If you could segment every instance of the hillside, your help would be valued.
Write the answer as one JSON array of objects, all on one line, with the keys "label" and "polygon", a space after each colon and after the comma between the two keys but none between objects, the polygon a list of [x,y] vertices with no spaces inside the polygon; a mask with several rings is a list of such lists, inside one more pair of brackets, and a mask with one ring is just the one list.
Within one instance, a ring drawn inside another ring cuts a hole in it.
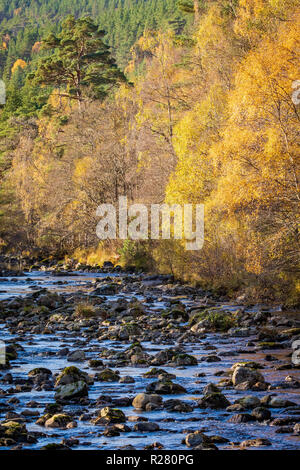
[{"label": "hillside", "polygon": [[145,28],[154,29],[167,26],[169,21],[182,16],[177,7],[177,0],[75,0],[47,0],[43,1],[31,0],[0,0],[0,31],[3,43],[1,54],[0,73],[8,78],[10,64],[18,59],[28,60],[37,49],[32,47],[50,32],[59,30],[59,22],[68,15],[71,14],[77,17],[89,15],[107,32],[106,41],[111,47],[119,65],[125,66],[129,57],[129,50],[136,40],[142,35]]}]

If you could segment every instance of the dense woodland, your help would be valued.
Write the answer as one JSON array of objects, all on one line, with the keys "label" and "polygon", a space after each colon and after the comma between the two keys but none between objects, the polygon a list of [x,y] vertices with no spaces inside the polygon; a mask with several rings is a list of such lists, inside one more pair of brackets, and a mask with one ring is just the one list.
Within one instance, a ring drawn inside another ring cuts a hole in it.
[{"label": "dense woodland", "polygon": [[[2,251],[20,253],[38,253],[44,256],[71,256],[83,261],[99,263],[108,256],[143,269],[160,270],[231,295],[245,294],[247,298],[279,300],[290,306],[300,304],[299,204],[300,200],[299,107],[292,98],[293,83],[299,79],[300,31],[300,12],[298,0],[144,0],[12,1],[0,0],[0,32],[2,36],[0,67],[7,89],[7,100],[0,112],[0,238]],[[205,245],[200,252],[187,252],[182,241],[98,243],[95,231],[97,206],[104,202],[114,202],[125,193],[131,201],[147,203],[205,203]]]}]

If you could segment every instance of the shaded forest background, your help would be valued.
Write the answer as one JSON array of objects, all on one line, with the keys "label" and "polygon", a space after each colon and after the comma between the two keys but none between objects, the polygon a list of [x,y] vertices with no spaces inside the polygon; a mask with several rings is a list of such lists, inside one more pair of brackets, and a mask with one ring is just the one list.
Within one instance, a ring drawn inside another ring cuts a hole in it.
[{"label": "shaded forest background", "polygon": [[[44,257],[73,257],[80,261],[98,264],[108,257],[125,265],[165,272],[233,296],[244,295],[249,299],[279,300],[290,306],[298,305],[300,297],[299,207],[300,197],[299,127],[300,111],[292,84],[299,79],[299,45],[300,8],[297,0],[150,0],[10,1],[0,0],[0,70],[7,89],[7,100],[0,112],[0,239],[2,252],[34,253]],[[205,203],[205,247],[197,253],[185,251],[183,241],[114,242],[99,243],[94,230],[97,224],[96,209],[100,203],[114,202],[125,193],[131,201],[146,203]],[[77,60],[73,52],[87,43],[86,53]],[[80,81],[72,83],[77,65],[81,68]],[[79,20],[89,15],[93,20]]]}]

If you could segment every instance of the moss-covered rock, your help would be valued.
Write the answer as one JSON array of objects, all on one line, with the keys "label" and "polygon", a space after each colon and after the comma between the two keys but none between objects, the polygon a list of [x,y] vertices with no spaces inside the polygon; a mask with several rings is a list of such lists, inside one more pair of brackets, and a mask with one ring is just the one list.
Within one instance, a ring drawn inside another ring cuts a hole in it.
[{"label": "moss-covered rock", "polygon": [[45,427],[54,428],[66,428],[67,424],[73,421],[73,418],[70,416],[66,414],[55,414],[55,415],[48,419],[45,423]]},{"label": "moss-covered rock", "polygon": [[28,438],[28,432],[26,428],[25,424],[20,423],[13,421],[9,421],[5,422],[0,423],[0,438],[8,438],[12,439],[17,442],[27,442]]},{"label": "moss-covered rock", "polygon": [[156,368],[152,368],[151,370],[143,374],[143,377],[148,378],[158,378],[159,376],[163,376],[166,378],[171,379],[175,379],[176,377],[176,375],[168,373],[163,369]]},{"label": "moss-covered rock", "polygon": [[105,424],[118,423],[122,423],[126,422],[126,418],[125,414],[121,410],[109,407],[106,407],[101,409],[99,414],[97,418],[92,422],[95,424]]},{"label": "moss-covered rock", "polygon": [[83,381],[88,384],[92,384],[93,382],[92,378],[88,376],[88,374],[82,371],[76,367],[74,366],[69,366],[71,367],[66,367],[57,378],[55,383],[55,387],[63,385],[66,385],[74,383],[79,381]]},{"label": "moss-covered rock", "polygon": [[174,365],[177,366],[190,366],[197,365],[198,363],[197,358],[193,356],[188,354],[183,353],[179,353],[179,354],[174,355],[171,360]]},{"label": "moss-covered rock", "polygon": [[88,364],[90,365],[88,366],[94,369],[102,368],[104,366],[103,361],[99,360],[98,360],[92,359],[94,360],[90,360]]},{"label": "moss-covered rock", "polygon": [[66,445],[59,443],[50,443],[42,447],[41,448],[40,450],[52,451],[63,450],[72,450],[67,446]]},{"label": "moss-covered rock", "polygon": [[191,318],[189,323],[193,332],[196,332],[202,329],[206,331],[221,332],[225,332],[236,325],[235,317],[230,313],[220,309],[214,308],[216,309],[209,309],[199,312],[195,313]]},{"label": "moss-covered rock", "polygon": [[28,372],[28,376],[31,377],[37,377],[35,376],[41,375],[52,376],[52,371],[46,368],[39,367],[39,368],[32,369],[32,370]]},{"label": "moss-covered rock", "polygon": [[222,409],[226,408],[231,405],[230,404],[230,403],[225,396],[221,393],[209,393],[204,395],[201,399],[197,400],[198,406],[201,408]]},{"label": "moss-covered rock", "polygon": [[87,384],[82,379],[78,381],[70,384],[58,386],[55,395],[55,399],[58,400],[70,400],[70,399],[86,397],[88,396],[88,389]]},{"label": "moss-covered rock", "polygon": [[108,368],[96,374],[95,379],[96,379],[103,382],[114,382],[119,381],[120,377],[119,374]]},{"label": "moss-covered rock", "polygon": [[153,382],[147,386],[146,391],[149,392],[154,392],[158,394],[176,394],[187,393],[186,389],[180,385],[175,383],[170,380],[166,379],[162,380],[160,380],[156,382]]}]

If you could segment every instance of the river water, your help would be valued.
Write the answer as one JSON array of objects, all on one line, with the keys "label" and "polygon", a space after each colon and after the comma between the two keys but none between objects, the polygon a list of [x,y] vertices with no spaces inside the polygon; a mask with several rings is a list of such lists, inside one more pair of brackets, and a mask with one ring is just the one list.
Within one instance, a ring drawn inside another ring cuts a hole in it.
[{"label": "river water", "polygon": [[[129,444],[140,450],[154,442],[159,442],[167,449],[188,449],[182,442],[188,431],[202,430],[208,435],[219,435],[226,438],[231,442],[217,445],[219,449],[229,449],[240,448],[234,444],[248,439],[267,438],[273,445],[263,449],[300,449],[300,437],[289,433],[277,433],[278,427],[263,423],[254,422],[238,424],[227,422],[232,414],[224,410],[216,410],[195,408],[191,413],[171,413],[164,410],[146,412],[136,411],[132,406],[121,408],[127,417],[133,415],[143,416],[160,425],[160,430],[153,433],[127,432],[115,437],[102,436],[103,428],[77,418],[81,414],[91,414],[100,408],[93,403],[100,395],[107,395],[114,399],[133,396],[145,391],[147,385],[155,380],[141,377],[151,367],[120,367],[120,376],[130,375],[136,379],[134,384],[96,382],[89,387],[89,398],[92,402],[91,406],[68,405],[64,407],[64,412],[76,410],[76,419],[78,427],[66,430],[44,428],[34,423],[37,418],[26,418],[26,426],[29,431],[44,433],[35,444],[24,444],[23,449],[38,449],[49,443],[59,442],[64,438],[76,438],[80,442],[74,449],[116,449]],[[175,382],[181,384],[188,390],[188,394],[172,395],[163,395],[163,399],[176,398],[192,403],[194,398],[201,397],[203,387],[209,383],[217,383],[221,378],[215,375],[217,371],[228,369],[236,362],[253,361],[259,362],[265,367],[261,370],[267,382],[273,385],[284,381],[285,377],[290,374],[300,381],[300,370],[274,370],[274,363],[269,363],[264,359],[266,354],[271,354],[278,359],[278,364],[288,362],[287,356],[288,350],[254,351],[246,345],[252,338],[233,338],[218,334],[209,334],[202,342],[184,344],[185,352],[196,356],[199,361],[197,366],[172,368],[161,366],[167,371],[176,375]],[[67,366],[74,365],[93,375],[96,371],[88,368],[88,359],[96,359],[103,348],[108,348],[120,351],[128,347],[128,342],[88,340],[84,329],[79,332],[59,330],[54,334],[43,335],[27,333],[20,338],[11,335],[0,322],[0,339],[5,342],[15,339],[23,348],[15,361],[11,361],[12,367],[9,371],[16,379],[27,379],[29,371],[36,367],[46,367],[56,374]],[[33,272],[21,277],[0,279],[0,300],[25,295],[43,287],[55,292],[84,292],[92,287],[97,279],[105,277],[106,274],[79,273],[57,277],[45,272]],[[45,404],[54,402],[54,391],[33,391],[14,394],[20,401],[13,409],[18,414],[28,408],[27,403],[34,400],[37,404],[29,409],[42,416]],[[231,403],[247,395],[254,395],[260,398],[271,393],[280,395],[300,405],[299,389],[278,389],[266,392],[240,391],[226,389],[222,391]],[[86,361],[82,363],[71,363],[56,354],[63,347],[67,347],[71,350],[83,349],[86,354]],[[201,357],[208,354],[207,345],[214,345],[223,361],[214,363],[200,362]],[[272,418],[300,415],[300,408],[293,409],[271,409]],[[148,354],[154,354],[163,349],[174,345],[145,342],[142,344]],[[8,397],[0,397],[0,419],[5,419],[6,412],[1,412],[1,404],[7,403]],[[155,301],[149,308],[156,309],[164,308],[164,302]],[[0,389],[5,391],[11,389],[12,385],[0,382]],[[207,374],[200,378],[196,376],[199,372]],[[110,301],[119,296],[109,296]],[[190,299],[186,298],[181,301],[188,303]],[[126,423],[133,428],[133,423]]]}]

